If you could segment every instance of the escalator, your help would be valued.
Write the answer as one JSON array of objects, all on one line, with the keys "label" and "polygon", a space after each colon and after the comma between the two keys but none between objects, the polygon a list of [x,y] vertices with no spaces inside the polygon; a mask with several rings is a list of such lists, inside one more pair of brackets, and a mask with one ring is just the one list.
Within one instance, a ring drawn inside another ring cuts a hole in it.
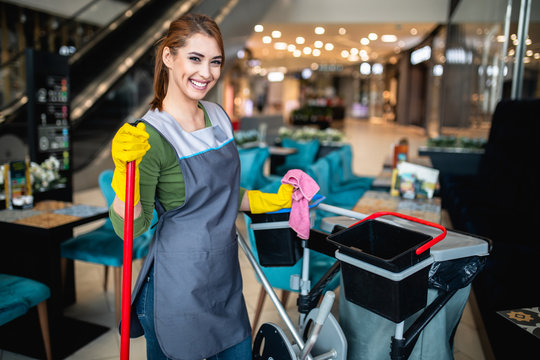
[{"label": "escalator", "polygon": [[[72,160],[72,170],[74,174],[83,170],[106,148],[119,126],[124,122],[142,116],[147,109],[153,94],[154,44],[166,31],[171,20],[187,12],[195,12],[209,15],[220,25],[226,46],[226,57],[231,58],[231,54],[242,48],[256,21],[261,18],[272,2],[253,2],[249,0],[138,0],[132,2],[130,7],[110,23],[102,28],[85,47],[82,47],[69,58],[70,72],[70,113]],[[19,98],[9,104],[16,109],[9,116],[5,116],[5,108],[0,109],[0,135],[12,133],[25,140],[26,134],[26,126],[25,92],[23,88]]]}]

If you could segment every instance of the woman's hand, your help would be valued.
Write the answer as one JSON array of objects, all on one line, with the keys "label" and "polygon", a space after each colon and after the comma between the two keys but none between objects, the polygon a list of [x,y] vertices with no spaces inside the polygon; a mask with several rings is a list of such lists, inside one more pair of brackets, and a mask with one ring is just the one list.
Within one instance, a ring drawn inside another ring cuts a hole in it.
[{"label": "woman's hand", "polygon": [[136,161],[135,173],[134,200],[135,205],[140,201],[139,172],[138,166],[143,157],[150,148],[148,141],[149,136],[145,129],[145,124],[141,122],[134,126],[126,123],[121,127],[113,138],[111,150],[112,157],[115,164],[115,168],[111,185],[117,196],[123,202],[125,203],[126,187],[127,162]]},{"label": "woman's hand", "polygon": [[248,191],[249,204],[250,210],[253,214],[271,212],[279,210],[283,208],[291,208],[291,203],[292,195],[294,188],[291,184],[282,184],[277,193],[266,193],[256,190],[252,190]]}]

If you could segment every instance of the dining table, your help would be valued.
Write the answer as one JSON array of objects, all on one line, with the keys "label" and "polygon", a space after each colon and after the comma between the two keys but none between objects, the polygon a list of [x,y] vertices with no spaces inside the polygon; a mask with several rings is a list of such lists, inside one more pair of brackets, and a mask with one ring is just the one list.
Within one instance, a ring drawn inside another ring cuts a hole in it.
[{"label": "dining table", "polygon": [[[74,268],[74,261],[68,260],[64,280],[61,273],[60,245],[73,236],[74,228],[100,220],[108,216],[108,208],[104,207],[52,200],[44,200],[37,203],[30,209],[8,209],[0,210],[0,231],[1,237],[0,272],[29,278],[41,282],[49,287],[51,294],[47,304],[53,358],[64,358],[110,329],[103,326],[64,316],[64,308],[74,303],[76,299]],[[37,317],[30,312],[0,328],[0,348],[33,357],[42,358],[42,342]]]}]

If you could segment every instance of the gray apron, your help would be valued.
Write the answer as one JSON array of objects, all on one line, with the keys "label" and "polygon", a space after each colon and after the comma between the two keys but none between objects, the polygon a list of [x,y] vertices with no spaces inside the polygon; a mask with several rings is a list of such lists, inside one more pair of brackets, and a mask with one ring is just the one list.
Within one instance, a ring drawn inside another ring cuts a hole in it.
[{"label": "gray apron", "polygon": [[[163,352],[169,357],[175,359],[200,359],[211,356],[239,343],[250,335],[250,326],[242,291],[242,281],[238,258],[238,246],[236,237],[235,222],[238,210],[240,163],[229,118],[219,105],[201,101],[213,126],[189,133],[184,131],[170,115],[156,111],[148,111],[143,118],[144,122],[155,128],[171,145],[176,151],[185,182],[185,204],[166,212],[160,202],[156,201],[159,218],[153,240],[132,294],[132,306],[153,262],[155,279],[154,300],[154,317],[156,334]],[[141,336],[143,332],[135,311],[131,311],[131,337]]]}]

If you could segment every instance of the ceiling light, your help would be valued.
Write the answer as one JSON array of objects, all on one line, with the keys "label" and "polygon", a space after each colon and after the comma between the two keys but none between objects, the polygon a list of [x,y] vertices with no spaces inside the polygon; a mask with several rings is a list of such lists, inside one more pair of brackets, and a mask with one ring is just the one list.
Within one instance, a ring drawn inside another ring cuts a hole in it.
[{"label": "ceiling light", "polygon": [[364,49],[363,49],[359,51],[359,53],[361,56],[365,56],[367,55],[367,51]]},{"label": "ceiling light", "polygon": [[274,43],[274,49],[279,50],[286,50],[287,48],[287,44],[284,42],[278,42]]},{"label": "ceiling light", "polygon": [[290,44],[287,46],[287,50],[290,52],[294,52],[292,51],[296,50],[296,46],[294,44]]},{"label": "ceiling light", "polygon": [[514,56],[515,54],[515,50],[514,49],[510,49],[508,52],[509,57],[510,56]]},{"label": "ceiling light", "polygon": [[510,40],[516,40],[517,38],[516,34],[511,34],[510,38],[512,39]]},{"label": "ceiling light", "polygon": [[334,45],[331,43],[326,43],[324,47],[325,47],[325,50],[330,51],[332,51],[334,49]]},{"label": "ceiling light", "polygon": [[345,28],[341,27],[340,29],[339,27],[338,33],[341,35],[345,35],[347,31],[346,30]]},{"label": "ceiling light", "polygon": [[312,75],[312,70],[308,68],[304,68],[301,73],[302,78],[305,79],[309,79]]},{"label": "ceiling light", "polygon": [[534,53],[534,58],[536,59],[540,59],[540,53]]},{"label": "ceiling light", "polygon": [[346,50],[342,50],[341,52],[341,56],[344,58],[348,58],[349,56],[349,52]]},{"label": "ceiling light", "polygon": [[300,45],[305,43],[305,38],[300,36],[296,38],[296,43],[299,44],[300,44]]},{"label": "ceiling light", "polygon": [[365,37],[361,39],[360,42],[363,45],[368,45],[370,42],[371,41],[367,38]]},{"label": "ceiling light", "polygon": [[262,25],[258,24],[254,26],[254,31],[258,33],[262,32],[264,29],[264,27]]},{"label": "ceiling light", "polygon": [[269,36],[265,36],[262,38],[262,42],[266,44],[268,44],[272,42],[272,38]]},{"label": "ceiling light", "polygon": [[517,46],[519,42],[518,42],[517,38],[516,40],[513,40],[513,45]]},{"label": "ceiling light", "polygon": [[271,34],[273,38],[281,38],[281,32],[277,30],[273,30]]},{"label": "ceiling light", "polygon": [[506,38],[504,35],[501,35],[497,36],[497,42],[504,42]]},{"label": "ceiling light", "polygon": [[241,50],[238,50],[237,53],[237,58],[239,59],[243,59],[245,56],[245,52],[242,48]]},{"label": "ceiling light", "polygon": [[527,38],[529,39],[526,39],[525,43],[527,44],[525,45],[531,45],[532,43],[531,39]]},{"label": "ceiling light", "polygon": [[524,63],[530,63],[530,58],[528,57],[524,57],[523,60]]},{"label": "ceiling light", "polygon": [[297,49],[293,51],[293,56],[296,57],[300,57],[302,53],[299,49]]},{"label": "ceiling light", "polygon": [[376,33],[371,33],[368,35],[368,39],[372,41],[373,41],[377,40],[378,36]]},{"label": "ceiling light", "polygon": [[418,31],[416,28],[411,28],[410,30],[410,34],[413,35],[417,35]]},{"label": "ceiling light", "polygon": [[351,48],[350,50],[350,54],[353,55],[358,55],[359,53],[359,49],[355,48]]},{"label": "ceiling light", "polygon": [[526,56],[532,56],[533,55],[533,51],[531,50],[527,50],[526,52]]},{"label": "ceiling light", "polygon": [[314,49],[312,53],[312,55],[316,57],[319,56],[320,56],[321,52],[319,49]]},{"label": "ceiling light", "polygon": [[378,75],[383,73],[383,65],[379,63],[374,63],[372,67],[372,72],[374,75]]},{"label": "ceiling light", "polygon": [[348,61],[354,62],[360,60],[359,56],[357,54],[355,55],[351,54],[347,59],[348,59]]},{"label": "ceiling light", "polygon": [[437,64],[433,66],[433,68],[432,72],[434,76],[442,76],[443,72],[443,66],[439,64]]},{"label": "ceiling light", "polygon": [[323,43],[323,42],[318,40],[314,42],[314,47],[317,48],[322,48],[324,44]]},{"label": "ceiling light", "polygon": [[395,35],[390,34],[386,34],[381,36],[381,41],[384,42],[388,42],[388,43],[392,42],[396,42],[397,40],[397,36]]},{"label": "ceiling light", "polygon": [[326,28],[322,27],[319,26],[314,29],[315,34],[320,35],[321,35],[325,33],[325,29]]},{"label": "ceiling light", "polygon": [[371,72],[371,67],[369,63],[365,62],[360,65],[360,73],[363,75],[369,75]]},{"label": "ceiling light", "polygon": [[268,72],[267,79],[271,82],[279,82],[283,81],[284,77],[284,75],[282,72],[278,72],[274,71],[272,72]]},{"label": "ceiling light", "polygon": [[307,55],[311,54],[312,50],[310,47],[307,46],[303,48],[303,53]]}]

